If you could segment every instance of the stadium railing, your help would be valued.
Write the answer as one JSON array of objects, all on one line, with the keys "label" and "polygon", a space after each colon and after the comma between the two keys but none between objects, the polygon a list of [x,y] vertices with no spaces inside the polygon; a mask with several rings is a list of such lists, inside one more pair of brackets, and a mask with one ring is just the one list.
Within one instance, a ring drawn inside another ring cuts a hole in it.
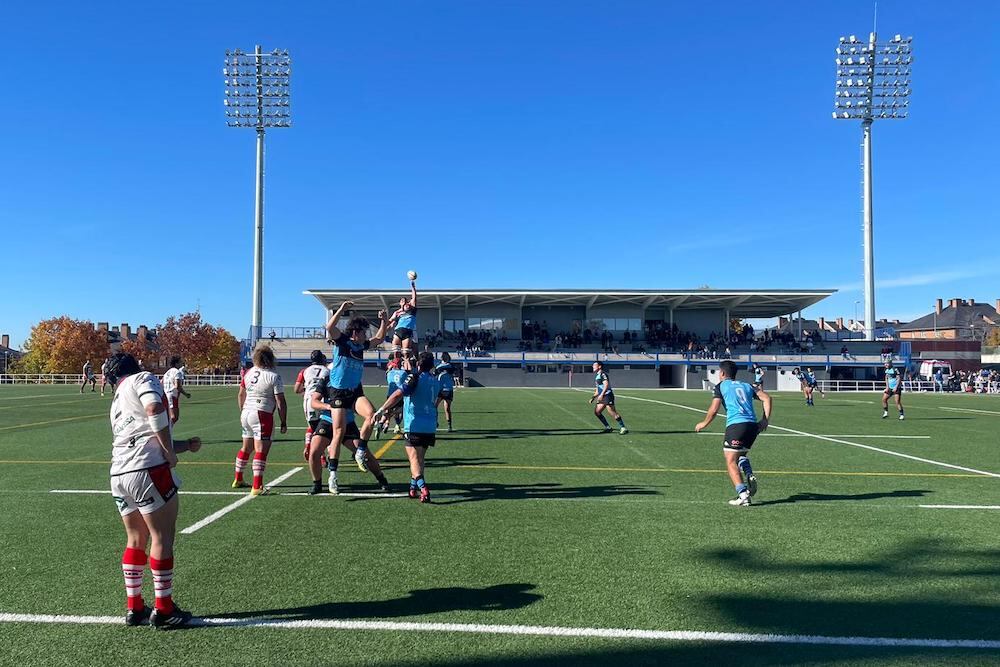
[{"label": "stadium railing", "polygon": [[[82,381],[82,374],[0,374],[0,384],[35,384],[58,385],[80,385]],[[236,386],[239,382],[239,374],[186,374],[185,386]],[[98,385],[102,380],[100,374],[96,375]]]}]

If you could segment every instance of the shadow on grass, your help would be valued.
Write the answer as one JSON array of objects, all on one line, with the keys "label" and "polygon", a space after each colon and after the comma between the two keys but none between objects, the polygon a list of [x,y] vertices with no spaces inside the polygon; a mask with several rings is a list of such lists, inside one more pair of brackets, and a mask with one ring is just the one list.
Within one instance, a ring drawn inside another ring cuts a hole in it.
[{"label": "shadow on grass", "polygon": [[593,498],[607,498],[626,495],[658,495],[658,491],[648,488],[625,485],[600,485],[576,487],[552,483],[541,482],[532,484],[508,484],[483,482],[462,484],[445,482],[438,484],[430,484],[434,504],[445,505],[494,500],[570,499]]},{"label": "shadow on grass", "polygon": [[388,600],[352,602],[327,602],[294,607],[235,612],[213,615],[219,618],[258,618],[278,620],[313,620],[391,618],[412,617],[455,611],[496,611],[521,609],[542,599],[542,595],[532,592],[537,586],[529,583],[509,583],[480,588],[452,587],[412,590],[405,596]]},{"label": "shadow on grass", "polygon": [[778,505],[783,504],[793,504],[799,502],[857,501],[872,500],[890,498],[917,498],[925,496],[933,492],[927,490],[898,490],[889,492],[876,492],[856,494],[840,494],[800,493],[782,499],[759,501],[754,501],[754,506]]}]

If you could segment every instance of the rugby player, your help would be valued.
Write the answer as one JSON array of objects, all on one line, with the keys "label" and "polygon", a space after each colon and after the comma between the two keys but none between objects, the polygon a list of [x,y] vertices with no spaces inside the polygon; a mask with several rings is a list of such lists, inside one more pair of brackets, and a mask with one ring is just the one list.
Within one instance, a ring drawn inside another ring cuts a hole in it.
[{"label": "rugby player", "polygon": [[409,299],[404,297],[399,299],[399,307],[389,319],[396,322],[392,340],[393,350],[412,350],[416,341],[416,328],[417,294],[415,281],[411,281],[411,294]]},{"label": "rugby player", "polygon": [[80,392],[82,394],[88,382],[91,383],[92,388],[92,392],[96,392],[96,378],[93,372],[91,362],[88,358],[83,366],[82,370],[83,378],[81,383]]},{"label": "rugby player", "polygon": [[[125,526],[127,542],[122,561],[127,599],[125,625],[136,626],[148,621],[154,628],[169,629],[186,625],[192,618],[192,614],[179,608],[173,601],[174,542],[179,503],[177,493],[180,483],[173,472],[179,451],[197,451],[201,445],[200,437],[183,442],[173,442],[165,391],[156,376],[141,369],[134,356],[117,352],[108,361],[106,371],[109,382],[115,390],[110,412],[113,437],[111,476],[111,491]],[[144,569],[147,563],[147,545],[149,552],[148,563],[153,577],[155,600],[154,610],[147,609],[142,594]]]},{"label": "rugby player", "polygon": [[406,440],[406,450],[410,465],[411,477],[409,491],[409,498],[419,498],[421,503],[431,503],[430,493],[424,478],[424,464],[427,448],[435,444],[437,424],[437,411],[436,402],[441,390],[440,383],[433,373],[434,365],[434,355],[430,352],[421,352],[415,369],[410,357],[404,358],[404,367],[407,371],[400,388],[393,393],[378,411],[383,413],[389,410],[402,399],[403,405],[404,423],[403,428]]},{"label": "rugby player", "polygon": [[180,356],[172,356],[170,359],[170,368],[164,373],[163,380],[163,385],[167,395],[170,417],[172,424],[176,424],[179,418],[179,397],[182,393],[185,397],[190,398],[190,394],[184,389],[184,383],[186,379]]},{"label": "rugby player", "polygon": [[764,368],[754,363],[753,367],[754,379],[753,386],[758,387],[762,387],[763,383],[763,379],[766,372]]},{"label": "rugby player", "polygon": [[[403,355],[402,351],[393,351],[387,364],[386,378],[387,384],[386,399],[394,393],[399,387],[405,372],[402,368],[402,361]],[[376,421],[374,435],[375,439],[379,438],[382,432],[387,432],[391,420],[395,419],[394,433],[400,433],[401,405],[394,409],[381,415],[380,419]]]},{"label": "rugby player", "polygon": [[275,371],[275,358],[270,346],[263,345],[253,352],[253,367],[245,374],[240,392],[242,445],[236,459],[233,489],[246,487],[243,477],[243,472],[253,450],[251,496],[263,493],[263,476],[269,450],[271,446],[274,423],[274,410],[278,411],[280,419],[280,433],[284,434],[287,430],[287,406],[282,378]]},{"label": "rugby player", "polygon": [[622,418],[616,410],[615,405],[615,398],[609,377],[601,361],[594,361],[592,368],[595,374],[595,391],[590,400],[590,404],[597,403],[593,412],[604,427],[603,432],[608,433],[613,430],[607,420],[602,413],[607,410],[619,425],[619,433],[623,435],[629,433]]},{"label": "rugby player", "polygon": [[307,459],[313,432],[311,424],[313,420],[313,410],[311,406],[312,393],[320,383],[327,384],[329,377],[329,370],[325,354],[317,349],[312,351],[310,357],[311,365],[299,371],[293,389],[296,394],[303,394],[303,407],[307,425],[304,446],[304,453]]},{"label": "rugby player", "polygon": [[441,385],[441,391],[436,402],[436,407],[444,403],[447,425],[447,432],[451,433],[453,430],[452,417],[452,405],[454,397],[454,368],[451,363],[451,355],[447,352],[442,352],[441,357],[441,362],[435,367],[434,372],[438,379]]},{"label": "rugby player", "polygon": [[883,412],[882,417],[884,419],[888,417],[888,402],[890,397],[894,397],[895,403],[899,416],[899,420],[904,420],[904,411],[901,400],[901,395],[903,391],[903,386],[901,374],[898,370],[894,368],[891,361],[884,362],[885,372],[885,387],[882,397]]},{"label": "rugby player", "polygon": [[[107,374],[107,368],[111,357],[106,358],[101,367],[102,384],[101,391],[101,396],[104,397],[105,395],[105,387],[109,385]],[[112,384],[112,392],[114,388]]]},{"label": "rugby player", "polygon": [[347,411],[353,410],[365,420],[355,454],[355,461],[362,471],[367,470],[368,449],[367,443],[374,427],[372,417],[376,410],[364,394],[362,383],[364,364],[364,352],[372,347],[372,340],[378,345],[384,342],[388,322],[385,311],[379,311],[380,326],[373,339],[368,338],[369,321],[363,316],[352,317],[343,332],[338,328],[339,320],[354,303],[346,300],[331,317],[326,326],[328,338],[333,343],[333,349],[329,383],[331,389],[330,400],[333,429],[332,442],[341,442],[345,436]]},{"label": "rugby player", "polygon": [[[703,420],[695,426],[695,431],[700,432],[709,426],[722,406],[726,408],[726,429],[724,437],[723,448],[728,474],[735,488],[736,498],[729,500],[729,504],[736,506],[751,506],[751,497],[757,493],[757,479],[753,471],[748,454],[757,436],[767,428],[772,412],[772,401],[770,396],[762,389],[736,379],[737,367],[735,363],[727,360],[720,363],[720,382],[715,386],[713,399]],[[753,404],[754,398],[762,402],[764,415],[758,423]]]}]

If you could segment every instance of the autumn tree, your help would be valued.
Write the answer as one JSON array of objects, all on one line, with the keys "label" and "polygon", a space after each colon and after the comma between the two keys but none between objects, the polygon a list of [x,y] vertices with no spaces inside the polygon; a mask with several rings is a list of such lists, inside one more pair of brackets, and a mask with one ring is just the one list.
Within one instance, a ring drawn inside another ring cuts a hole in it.
[{"label": "autumn tree", "polygon": [[19,371],[29,373],[79,373],[88,359],[95,365],[95,373],[105,358],[110,355],[110,348],[106,331],[97,331],[92,322],[62,316],[41,321],[34,326],[25,344],[26,353],[17,366]]},{"label": "autumn tree", "polygon": [[177,355],[181,357],[188,370],[195,372],[234,368],[238,365],[239,343],[235,337],[225,329],[203,322],[200,313],[196,312],[168,318],[165,323],[158,327],[157,338],[160,358],[166,363],[171,356]]},{"label": "autumn tree", "polygon": [[145,330],[138,333],[135,339],[123,339],[120,347],[120,351],[132,355],[141,362],[144,368],[149,369],[155,369],[158,365],[158,352],[149,339]]}]

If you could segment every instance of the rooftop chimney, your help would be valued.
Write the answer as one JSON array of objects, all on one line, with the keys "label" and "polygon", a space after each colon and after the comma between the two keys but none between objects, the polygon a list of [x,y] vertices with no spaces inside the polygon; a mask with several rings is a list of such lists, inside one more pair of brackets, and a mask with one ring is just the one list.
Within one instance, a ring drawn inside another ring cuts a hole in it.
[{"label": "rooftop chimney", "polygon": [[9,335],[7,334],[3,334],[0,338],[0,346],[7,348],[9,348],[10,347],[9,342],[10,342]]},{"label": "rooftop chimney", "polygon": [[826,322],[824,317],[819,317],[817,321],[818,323],[818,327],[821,331],[825,331],[826,329]]},{"label": "rooftop chimney", "polygon": [[109,326],[107,322],[98,322],[96,328],[97,331],[102,331],[107,332],[109,328]]},{"label": "rooftop chimney", "polygon": [[138,336],[143,338],[148,337],[148,329],[146,325],[139,325],[137,332]]},{"label": "rooftop chimney", "polygon": [[998,313],[1000,313],[1000,299],[997,299],[995,304],[995,308]]},{"label": "rooftop chimney", "polygon": [[968,300],[967,305],[971,306],[975,306],[975,300],[976,299],[972,298]]},{"label": "rooftop chimney", "polygon": [[844,322],[843,317],[838,317],[837,319],[836,317],[837,328],[842,330],[844,327]]},{"label": "rooftop chimney", "polygon": [[949,306],[952,308],[956,308],[959,306],[960,300],[961,299],[953,298],[949,301]]},{"label": "rooftop chimney", "polygon": [[[941,314],[943,309],[943,300],[939,298],[940,299],[936,299],[935,304],[935,310],[936,314]],[[1000,302],[1000,300],[997,301]]]},{"label": "rooftop chimney", "polygon": [[120,326],[120,330],[122,339],[127,341],[130,337],[131,331],[129,324],[123,322]]}]

